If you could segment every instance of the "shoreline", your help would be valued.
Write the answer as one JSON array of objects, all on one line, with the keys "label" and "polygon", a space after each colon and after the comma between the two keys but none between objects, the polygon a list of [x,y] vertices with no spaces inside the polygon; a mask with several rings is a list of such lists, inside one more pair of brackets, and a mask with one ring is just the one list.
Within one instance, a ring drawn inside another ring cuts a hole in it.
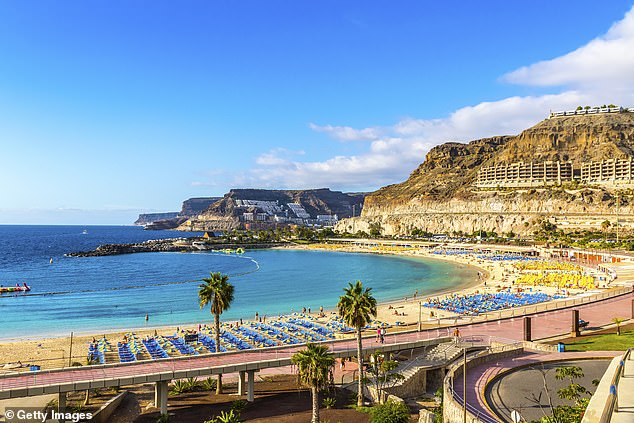
[{"label": "shoreline", "polygon": [[[508,272],[506,262],[486,262],[473,257],[436,255],[427,250],[375,250],[359,246],[350,246],[313,244],[277,247],[279,249],[328,250],[350,253],[385,254],[416,259],[430,259],[443,261],[459,267],[463,266],[481,273],[479,278],[470,278],[464,283],[429,294],[413,296],[390,300],[378,302],[376,320],[390,324],[390,331],[408,330],[419,323],[419,312],[423,328],[434,326],[439,318],[456,317],[455,313],[426,307],[422,307],[418,304],[430,298],[442,298],[458,293],[466,295],[476,292],[494,292],[499,289],[512,286],[512,281],[509,277],[513,278],[518,276],[517,272]],[[98,338],[104,335],[113,342],[122,339],[125,333],[134,332],[138,337],[151,336],[156,332],[162,335],[173,335],[177,328],[183,330],[196,330],[200,324],[210,325],[211,316],[209,320],[180,324],[120,328],[96,331],[88,330],[73,333],[72,351],[73,357],[69,358],[71,340],[69,334],[47,335],[19,338],[8,338],[0,339],[0,374],[2,374],[2,364],[20,361],[24,363],[36,363],[44,368],[65,367],[74,361],[85,365],[86,346],[94,337]],[[323,309],[327,320],[337,309]],[[288,312],[269,316],[270,320],[289,315]],[[318,309],[309,313],[316,318],[319,314]],[[220,319],[228,324],[237,319]]]},{"label": "shoreline", "polygon": [[[85,364],[87,351],[86,346],[93,338],[98,338],[104,335],[113,342],[122,339],[125,333],[133,332],[140,337],[151,336],[156,332],[165,335],[171,335],[175,333],[177,328],[184,330],[196,330],[199,323],[209,325],[211,321],[211,316],[209,320],[182,324],[134,327],[100,330],[73,331],[72,347],[69,334],[50,334],[39,336],[0,339],[0,374],[2,374],[2,365],[6,363],[30,363],[37,364],[44,368],[66,367],[74,362]],[[401,326],[401,330],[418,322],[419,307],[418,302],[430,298],[445,296],[457,292],[467,293],[477,289],[488,279],[489,271],[485,268],[450,257],[434,257],[429,254],[405,254],[401,252],[392,252],[391,255],[401,256],[413,258],[431,258],[462,266],[467,266],[483,273],[485,277],[480,280],[473,278],[458,286],[453,286],[431,294],[418,296],[415,300],[411,297],[379,302],[377,306],[377,320],[388,323],[393,327],[398,320],[408,323]],[[327,318],[336,313],[336,309],[324,309],[324,313]],[[374,253],[363,248],[356,251],[347,251],[351,253]],[[296,249],[307,249],[318,250],[315,246],[304,246]],[[270,320],[290,313],[282,313],[270,316]],[[427,319],[431,310],[423,307]],[[318,316],[318,310],[313,310],[312,316]],[[276,248],[287,249],[295,247],[285,246]],[[399,311],[399,316],[393,314],[394,309]],[[340,248],[336,250],[345,252],[346,248]],[[232,322],[236,319],[228,320],[223,319],[224,322]],[[72,358],[68,357],[72,349]],[[4,369],[10,371],[16,370]]]},{"label": "shoreline", "polygon": [[[53,339],[70,339],[69,332],[72,332],[74,337],[89,337],[107,334],[122,334],[132,331],[136,332],[160,330],[164,331],[179,328],[190,328],[204,322],[194,321],[177,324],[137,326],[127,326],[123,328],[113,328],[98,330],[89,329],[59,333],[50,333],[21,337],[0,337],[0,345],[8,343],[16,343],[26,341],[39,341]],[[443,296],[476,288],[483,284],[489,276],[489,271],[482,267],[445,257],[436,257],[427,253],[422,257],[418,254],[373,252],[365,249],[358,249],[358,251],[347,251],[343,249],[337,249],[336,251],[353,254],[360,253],[382,255],[391,255],[399,257],[407,257],[415,259],[430,259],[442,261],[455,265],[465,266],[483,274],[482,279],[471,279],[467,282],[449,287],[444,287],[430,294],[419,295],[416,299],[417,302],[430,298]],[[393,305],[412,300],[412,296],[408,296],[406,300],[401,297],[377,302],[377,309],[387,306]],[[308,246],[275,246],[270,249],[325,251],[325,249]],[[269,315],[269,318],[273,319],[288,315],[291,311]],[[325,315],[336,312],[336,308],[324,308]],[[238,319],[221,319],[221,321],[231,322]],[[2,354],[0,354],[0,363],[2,363]],[[311,315],[319,315],[313,311]],[[247,321],[251,318],[242,318]]]}]

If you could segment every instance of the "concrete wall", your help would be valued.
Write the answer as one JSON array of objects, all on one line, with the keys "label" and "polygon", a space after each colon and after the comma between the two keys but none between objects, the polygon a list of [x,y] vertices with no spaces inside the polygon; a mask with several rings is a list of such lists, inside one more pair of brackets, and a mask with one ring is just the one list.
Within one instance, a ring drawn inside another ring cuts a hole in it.
[{"label": "concrete wall", "polygon": [[391,388],[386,391],[393,395],[404,398],[414,397],[426,392],[427,382],[427,369],[423,368],[419,368],[412,376],[399,385]]},{"label": "concrete wall", "polygon": [[129,391],[123,391],[103,405],[93,416],[91,423],[108,423],[111,416],[121,403]]}]

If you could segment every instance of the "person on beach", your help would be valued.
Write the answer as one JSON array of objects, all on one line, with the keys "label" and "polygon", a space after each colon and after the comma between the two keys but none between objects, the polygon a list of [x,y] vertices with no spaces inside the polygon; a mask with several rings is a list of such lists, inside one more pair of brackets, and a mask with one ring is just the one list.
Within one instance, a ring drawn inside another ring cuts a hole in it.
[{"label": "person on beach", "polygon": [[145,316],[145,321],[147,322],[149,320],[149,316],[147,313]]},{"label": "person on beach", "polygon": [[379,327],[377,328],[376,341],[379,342],[380,342],[381,330],[381,328]]},{"label": "person on beach", "polygon": [[385,330],[386,329],[383,328],[379,329],[380,333],[380,343],[383,344],[384,344]]}]

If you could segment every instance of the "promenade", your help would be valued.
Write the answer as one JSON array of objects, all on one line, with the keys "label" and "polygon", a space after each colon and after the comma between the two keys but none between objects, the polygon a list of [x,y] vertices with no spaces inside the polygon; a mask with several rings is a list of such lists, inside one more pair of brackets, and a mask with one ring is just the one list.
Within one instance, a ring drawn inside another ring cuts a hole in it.
[{"label": "promenade", "polygon": [[[164,359],[144,362],[73,368],[14,375],[0,376],[0,399],[92,388],[104,386],[124,386],[139,383],[145,383],[190,376],[202,370],[207,374],[234,373],[290,365],[290,356],[304,347],[299,345],[230,353],[210,354],[179,359]],[[614,316],[631,317],[633,297],[631,293],[593,303],[576,306],[582,318],[590,321],[592,326],[608,325]],[[518,341],[523,338],[523,318],[511,318],[502,320],[461,325],[461,336],[484,335]],[[378,344],[372,335],[364,340],[364,349],[368,352],[375,349],[404,349],[408,343],[430,340],[450,335],[453,328],[427,329],[420,332],[388,332],[384,344]],[[533,322],[533,339],[547,338],[570,333],[571,311],[567,309],[542,312],[532,316]],[[346,356],[355,355],[356,341],[352,339],[325,342],[337,356]]]}]

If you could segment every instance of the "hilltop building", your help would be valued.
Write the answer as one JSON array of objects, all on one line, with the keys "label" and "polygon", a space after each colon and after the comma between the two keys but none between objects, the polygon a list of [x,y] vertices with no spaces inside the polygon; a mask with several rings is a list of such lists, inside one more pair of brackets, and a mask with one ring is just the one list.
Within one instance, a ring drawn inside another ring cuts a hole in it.
[{"label": "hilltop building", "polygon": [[598,161],[585,162],[575,166],[572,162],[548,161],[537,163],[526,163],[522,162],[505,165],[498,165],[480,168],[474,185],[479,188],[510,188],[558,186],[563,183],[577,181],[581,184],[610,187],[614,187],[626,185],[634,185],[634,158],[612,159]]}]

